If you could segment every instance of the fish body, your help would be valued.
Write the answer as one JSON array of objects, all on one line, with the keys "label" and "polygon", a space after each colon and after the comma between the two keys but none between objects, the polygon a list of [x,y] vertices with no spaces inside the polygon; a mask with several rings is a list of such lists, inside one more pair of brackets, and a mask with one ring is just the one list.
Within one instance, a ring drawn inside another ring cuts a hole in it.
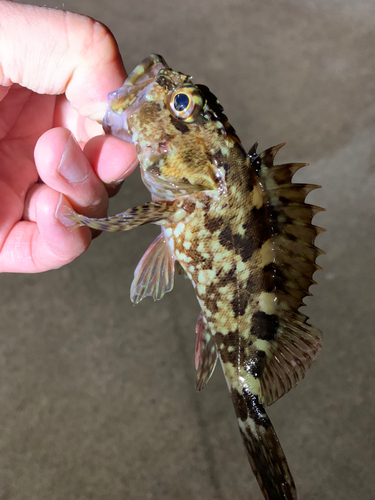
[{"label": "fish body", "polygon": [[282,144],[257,154],[257,143],[246,153],[215,96],[204,85],[194,85],[190,77],[170,69],[161,56],[150,55],[131,73],[122,88],[109,95],[109,106],[104,122],[105,132],[136,143],[142,177],[152,196],[151,202],[106,219],[92,219],[76,214],[71,216],[79,224],[102,230],[113,231],[126,230],[148,223],[161,225],[161,234],[149,248],[137,267],[131,289],[131,299],[135,304],[148,295],[157,300],[172,289],[175,269],[187,276],[192,282],[201,310],[196,326],[196,344],[197,390],[202,390],[212,374],[219,358],[231,395],[248,458],[265,498],[270,500],[297,499],[295,486],[283,452],[265,409],[293,387],[302,379],[321,346],[321,332],[308,324],[306,316],[299,311],[318,265],[314,261],[322,252],[313,245],[320,230],[310,222],[319,208],[305,203],[305,196],[317,186],[291,183],[293,173],[306,164],[273,165],[274,156]]}]

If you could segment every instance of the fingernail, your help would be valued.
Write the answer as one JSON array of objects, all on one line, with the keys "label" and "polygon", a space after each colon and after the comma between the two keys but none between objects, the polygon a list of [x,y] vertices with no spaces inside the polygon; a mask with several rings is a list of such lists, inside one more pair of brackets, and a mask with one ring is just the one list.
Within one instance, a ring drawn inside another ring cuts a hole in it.
[{"label": "fingernail", "polygon": [[89,162],[84,156],[81,149],[72,134],[71,134],[66,144],[66,146],[61,158],[60,164],[57,170],[59,174],[69,182],[73,184],[82,182],[89,176]]},{"label": "fingernail", "polygon": [[118,193],[122,186],[125,180],[139,164],[139,160],[137,159],[127,170],[122,176],[114,181],[109,183],[105,183],[105,185],[108,195],[110,198],[114,196]]},{"label": "fingernail", "polygon": [[101,124],[103,120],[105,114],[107,110],[108,106],[107,102],[102,102],[98,103],[95,103],[87,104],[83,106],[79,109],[79,114],[92,120],[94,120]]},{"label": "fingernail", "polygon": [[70,208],[63,204],[63,196],[64,195],[60,194],[59,202],[58,202],[55,213],[55,218],[66,228],[71,232],[78,227],[77,223],[69,218],[67,216],[71,214],[72,212]]},{"label": "fingernail", "polygon": [[110,183],[111,186],[116,186],[123,183],[124,181],[132,172],[139,164],[139,160],[137,158],[121,177]]}]

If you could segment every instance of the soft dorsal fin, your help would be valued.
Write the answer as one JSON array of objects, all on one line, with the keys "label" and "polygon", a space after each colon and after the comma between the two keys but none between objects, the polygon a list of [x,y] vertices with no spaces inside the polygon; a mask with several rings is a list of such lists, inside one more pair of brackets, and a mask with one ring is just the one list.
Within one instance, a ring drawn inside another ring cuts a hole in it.
[{"label": "soft dorsal fin", "polygon": [[303,377],[320,349],[322,336],[321,332],[307,323],[308,317],[298,311],[303,304],[304,296],[310,295],[309,290],[310,285],[315,283],[312,277],[315,271],[322,268],[314,262],[318,256],[325,253],[314,245],[315,237],[324,230],[312,224],[313,216],[324,209],[305,203],[306,194],[321,186],[305,184],[295,184],[291,182],[294,173],[308,164],[298,163],[279,165],[273,165],[274,157],[283,144],[268,149],[258,155],[256,151],[257,143],[249,151],[250,162],[257,175],[267,207],[274,257],[267,270],[272,276],[273,288],[272,292],[277,296],[279,326],[276,339],[271,343],[262,375],[260,380],[262,404],[270,405],[296,385]]}]

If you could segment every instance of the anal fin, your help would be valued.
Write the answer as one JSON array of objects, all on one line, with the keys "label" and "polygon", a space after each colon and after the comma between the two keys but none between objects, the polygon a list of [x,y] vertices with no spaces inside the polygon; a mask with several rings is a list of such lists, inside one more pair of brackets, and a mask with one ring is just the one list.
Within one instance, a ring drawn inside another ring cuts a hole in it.
[{"label": "anal fin", "polygon": [[186,272],[179,262],[176,259],[175,264],[175,270],[177,273],[178,274],[182,276],[186,279],[190,279],[189,278]]},{"label": "anal fin", "polygon": [[201,392],[213,374],[217,361],[218,356],[214,340],[203,319],[202,313],[199,314],[196,326],[196,336],[195,359],[195,366],[198,371],[196,379],[196,390]]}]

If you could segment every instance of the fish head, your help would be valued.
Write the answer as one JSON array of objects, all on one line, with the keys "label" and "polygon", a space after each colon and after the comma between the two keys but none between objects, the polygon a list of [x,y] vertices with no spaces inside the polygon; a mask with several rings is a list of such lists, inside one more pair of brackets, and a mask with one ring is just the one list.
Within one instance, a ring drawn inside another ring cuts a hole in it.
[{"label": "fish head", "polygon": [[140,63],[129,76],[121,88],[109,94],[108,101],[109,106],[103,124],[104,130],[108,133],[135,144],[140,163],[143,180],[155,199],[171,200],[203,190],[225,190],[225,160],[231,145],[238,140],[233,129],[228,123],[221,106],[214,95],[204,85],[194,85],[191,76],[172,70],[161,56],[153,54]]}]

